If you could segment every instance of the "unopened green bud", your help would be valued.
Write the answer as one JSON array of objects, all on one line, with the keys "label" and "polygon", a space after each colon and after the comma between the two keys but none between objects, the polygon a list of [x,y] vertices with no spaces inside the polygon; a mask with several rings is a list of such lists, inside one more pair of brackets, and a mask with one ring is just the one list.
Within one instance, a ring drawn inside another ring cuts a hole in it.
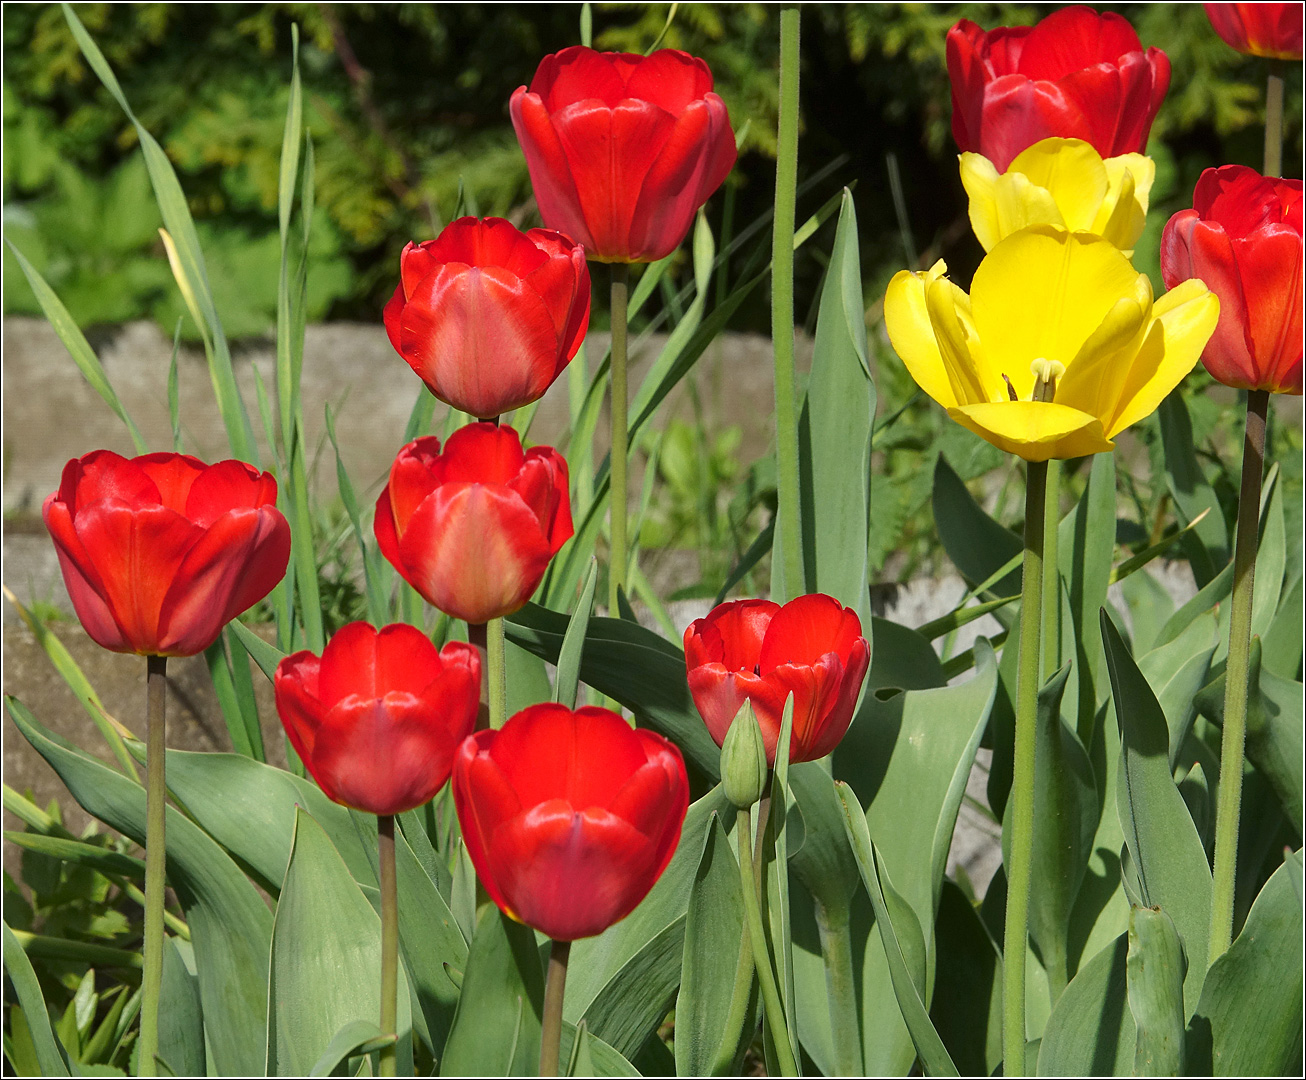
[{"label": "unopened green bud", "polygon": [[747,809],[757,802],[765,792],[768,775],[768,765],[762,733],[750,702],[746,700],[736,715],[726,735],[721,751],[721,772],[724,791],[731,803],[738,808]]}]

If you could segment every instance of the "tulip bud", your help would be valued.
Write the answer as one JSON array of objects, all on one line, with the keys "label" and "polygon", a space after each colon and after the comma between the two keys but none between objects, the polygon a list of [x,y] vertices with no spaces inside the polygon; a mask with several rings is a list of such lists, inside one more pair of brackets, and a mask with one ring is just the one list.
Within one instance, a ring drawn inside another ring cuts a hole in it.
[{"label": "tulip bud", "polygon": [[761,730],[750,701],[745,700],[728,729],[721,751],[721,772],[724,791],[730,802],[739,809],[747,809],[760,800],[766,789],[768,770],[766,750]]}]

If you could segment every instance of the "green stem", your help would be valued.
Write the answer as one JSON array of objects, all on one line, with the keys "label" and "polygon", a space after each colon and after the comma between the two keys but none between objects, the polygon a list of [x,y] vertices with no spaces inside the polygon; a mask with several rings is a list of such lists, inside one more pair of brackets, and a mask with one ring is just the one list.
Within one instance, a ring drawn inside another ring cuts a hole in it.
[{"label": "green stem", "polygon": [[1264,176],[1281,176],[1284,90],[1283,61],[1271,59],[1269,63],[1269,72],[1267,84],[1265,139],[1264,144]]},{"label": "green stem", "polygon": [[494,618],[485,623],[486,635],[487,692],[490,728],[494,730],[502,728],[506,720],[506,649],[504,619]]},{"label": "green stem", "polygon": [[748,921],[745,917],[741,931],[741,938],[735,978],[728,1015],[723,1030],[722,1040],[708,1073],[712,1076],[723,1076],[731,1074],[739,1048],[740,1036],[745,1022],[752,993],[754,965]]},{"label": "green stem", "polygon": [[776,188],[773,225],[772,270],[772,319],[777,445],[778,511],[785,596],[772,598],[782,603],[805,592],[801,539],[799,457],[796,411],[797,391],[794,370],[794,350],[793,247],[796,203],[799,83],[799,11],[795,6],[782,9],[780,20],[780,74]]},{"label": "green stem", "polygon": [[[380,1027],[383,1034],[397,1034],[398,948],[398,914],[394,822],[394,815],[378,815],[378,844],[381,911],[381,990]],[[392,1043],[379,1051],[379,1076],[394,1076],[396,1072],[396,1045]]]},{"label": "green stem", "polygon": [[1248,392],[1247,416],[1234,557],[1234,576],[1219,777],[1210,939],[1208,963],[1213,963],[1228,948],[1232,938],[1233,914],[1247,706],[1249,658],[1260,496],[1264,459],[1269,391],[1259,390]]},{"label": "green stem", "polygon": [[147,820],[142,995],[139,1035],[139,1057],[138,1076],[155,1076],[158,1044],[158,1019],[164,944],[164,910],[166,837],[165,832],[166,789],[165,777],[166,755],[166,656],[147,656]]},{"label": "green stem", "polygon": [[611,266],[611,376],[610,527],[611,545],[609,564],[609,618],[619,618],[618,594],[625,589],[627,564],[628,454],[627,329],[628,293],[628,264],[614,262]]},{"label": "green stem", "polygon": [[787,1024],[770,959],[757,896],[754,886],[753,857],[750,842],[751,816],[748,810],[742,808],[738,812],[737,827],[741,884],[755,968],[759,979],[765,1012],[782,1075],[797,1076],[798,1072],[793,1051],[789,1042]]},{"label": "green stem", "polygon": [[825,969],[834,1055],[835,1074],[841,1076],[858,1076],[864,1073],[860,1032],[860,1013],[857,1002],[849,911],[847,907],[840,911],[829,911],[819,903],[816,908],[816,917]]},{"label": "green stem", "polygon": [[552,1077],[558,1075],[565,983],[571,942],[553,940],[548,965],[543,1009],[539,1076]]},{"label": "green stem", "polygon": [[1047,462],[1028,462],[1025,533],[1013,775],[1010,856],[1004,935],[1003,1022],[1004,1076],[1025,1076],[1025,978],[1029,895],[1032,863],[1036,717],[1039,681]]},{"label": "green stem", "polygon": [[1043,616],[1042,662],[1040,684],[1048,679],[1059,668],[1061,660],[1061,603],[1058,557],[1059,493],[1062,466],[1059,460],[1050,460],[1047,464],[1047,474],[1044,516],[1044,547],[1042,596]]}]

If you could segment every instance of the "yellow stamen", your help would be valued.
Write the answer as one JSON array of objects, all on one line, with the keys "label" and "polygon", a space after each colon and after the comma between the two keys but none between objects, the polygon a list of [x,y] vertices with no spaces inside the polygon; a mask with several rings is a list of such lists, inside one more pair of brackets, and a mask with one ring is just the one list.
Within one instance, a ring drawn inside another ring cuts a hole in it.
[{"label": "yellow stamen", "polygon": [[1057,361],[1043,358],[1038,358],[1031,363],[1031,371],[1036,380],[1032,400],[1050,402],[1054,399],[1057,380],[1065,375],[1065,365]]}]

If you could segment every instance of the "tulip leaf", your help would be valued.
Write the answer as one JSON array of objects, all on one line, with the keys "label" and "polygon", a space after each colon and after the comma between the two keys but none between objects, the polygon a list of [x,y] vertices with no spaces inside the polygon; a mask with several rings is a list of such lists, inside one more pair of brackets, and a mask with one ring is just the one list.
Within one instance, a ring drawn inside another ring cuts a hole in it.
[{"label": "tulip leaf", "polygon": [[1138,660],[1138,668],[1150,686],[1158,688],[1155,694],[1165,716],[1168,733],[1168,759],[1172,767],[1178,762],[1179,754],[1196,715],[1194,699],[1208,680],[1210,663],[1217,646],[1217,624],[1213,613],[1203,613],[1195,618],[1175,639],[1150,651]]},{"label": "tulip leaf", "polygon": [[145,866],[143,860],[92,844],[28,831],[5,831],[4,838],[23,849],[40,853],[59,860],[94,869],[106,874],[122,875],[138,882],[144,880]]},{"label": "tulip leaf", "polygon": [[[963,577],[972,583],[982,582],[1022,552],[1023,545],[1020,537],[997,522],[980,507],[944,456],[940,453],[935,466],[932,503],[939,539],[948,555]],[[996,596],[1004,596],[1020,593],[1021,587],[1019,569],[1010,572],[991,587]]]},{"label": "tulip leaf", "polygon": [[349,1021],[338,1030],[307,1075],[311,1077],[321,1077],[330,1076],[350,1057],[367,1054],[395,1043],[395,1036],[382,1033],[374,1022],[359,1019]]},{"label": "tulip leaf", "polygon": [[962,1075],[992,1076],[1002,1061],[1002,960],[1000,950],[969,900],[957,885],[945,879],[941,893],[935,929],[937,952],[948,961],[938,965],[930,1011],[931,1020]]},{"label": "tulip leaf", "polygon": [[926,983],[926,947],[920,924],[908,902],[897,893],[889,882],[868,831],[866,818],[855,794],[849,786],[838,781],[836,791],[842,805],[845,828],[864,883],[869,894],[886,956],[895,995],[925,1074],[932,1076],[957,1076],[958,1072],[931,1021],[924,1003]]},{"label": "tulip leaf", "polygon": [[[210,1063],[219,1074],[262,1074],[268,997],[267,968],[273,918],[260,894],[218,845],[188,818],[170,807],[166,819],[168,878],[185,912],[195,954]],[[145,790],[42,727],[22,704],[12,697],[6,699],[7,710],[24,736],[59,775],[71,794],[87,812],[139,843],[145,843]],[[235,759],[259,768],[256,762],[231,755]]]},{"label": "tulip leaf", "polygon": [[1123,1076],[1132,1074],[1135,1060],[1136,1028],[1128,1003],[1127,984],[1128,934],[1123,933],[1081,967],[1058,1000],[1045,1024],[1037,1056],[1037,1075],[1044,1076]]},{"label": "tulip leaf", "polygon": [[[40,984],[29,959],[8,925],[3,923],[3,962],[5,971],[25,1020],[41,1076],[70,1076],[67,1056],[50,1023]],[[6,1035],[6,1056],[13,1057],[9,1053],[9,1039]]]},{"label": "tulip leaf", "polygon": [[1187,1029],[1187,1075],[1293,1075],[1301,1059],[1303,983],[1302,924],[1302,851],[1292,852],[1266,883],[1251,908],[1243,928],[1228,950],[1210,966],[1197,1008]]},{"label": "tulip leaf", "polygon": [[544,974],[533,930],[504,916],[494,904],[486,904],[480,913],[467,961],[457,1011],[440,1062],[441,1076],[507,1076],[532,1074],[538,1066],[544,991]]},{"label": "tulip leaf", "polygon": [[[869,623],[870,633],[867,638],[871,651],[871,660],[866,679],[866,693],[883,689],[920,690],[945,686],[948,681],[939,662],[938,657],[928,639],[916,631],[879,617],[872,617]],[[866,708],[866,701],[863,697],[862,707]]]},{"label": "tulip leaf", "polygon": [[251,658],[270,681],[274,680],[277,666],[286,654],[260,637],[252,630],[237,620],[229,624],[229,628]]},{"label": "tulip leaf", "polygon": [[583,1017],[593,1035],[598,1035],[624,1055],[635,1055],[646,1040],[658,1027],[674,1003],[680,979],[685,923],[683,914],[646,943],[603,987],[586,1009]]},{"label": "tulip leaf", "polygon": [[588,573],[559,650],[554,687],[554,701],[572,709],[576,708],[576,703],[583,647],[592,611],[597,579],[597,560],[592,556]]},{"label": "tulip leaf", "polygon": [[[381,923],[320,824],[301,808],[295,814],[291,855],[279,896],[272,933],[266,1075],[307,1075],[327,1050],[339,1030],[352,1021],[370,1021],[380,1013]],[[398,987],[397,1069],[405,1075],[412,1073],[408,985],[401,968]]]},{"label": "tulip leaf", "polygon": [[[764,927],[770,936],[770,950],[775,962],[777,981],[790,1045],[797,1055],[798,1035],[794,1001],[795,993],[791,938],[789,883],[788,823],[790,796],[788,785],[795,695],[791,693],[786,698],[777,740],[770,795],[770,805],[763,852],[763,879],[766,902],[764,913],[769,916],[769,926]],[[767,1026],[774,1022],[772,1018],[766,1017]]]},{"label": "tulip leaf", "polygon": [[590,1032],[584,1019],[578,1027],[564,1020],[561,1028],[559,1060],[571,1063],[567,1074],[573,1076],[621,1077],[636,1077],[641,1074],[627,1058],[607,1043]]},{"label": "tulip leaf", "polygon": [[1251,630],[1253,634],[1263,637],[1269,632],[1283,593],[1287,543],[1283,503],[1283,484],[1276,483],[1266,489],[1256,556]]},{"label": "tulip leaf", "polygon": [[204,1025],[200,988],[193,953],[189,944],[168,936],[164,943],[163,970],[159,1004],[158,1057],[167,1062],[176,1076],[206,1076]]},{"label": "tulip leaf", "polygon": [[[675,1056],[678,1076],[733,1074],[745,1034],[751,1035],[757,1023],[751,945],[743,945],[744,912],[738,864],[720,819],[714,814],[707,832],[707,840],[688,901],[679,992],[676,1001]],[[736,994],[743,979],[742,1010],[737,1010]]]},{"label": "tulip leaf", "polygon": [[1278,610],[1263,638],[1263,662],[1268,670],[1280,676],[1291,679],[1301,674],[1303,655],[1303,598],[1304,580],[1302,576],[1298,576],[1283,597]]},{"label": "tulip leaf", "polygon": [[258,761],[266,760],[257,707],[254,697],[247,652],[244,648],[237,650],[233,638],[228,630],[224,630],[217,640],[205,650],[204,655],[214,689],[233,748],[240,754]]},{"label": "tulip leaf", "polygon": [[1164,712],[1110,619],[1103,612],[1101,624],[1122,742],[1121,763],[1117,776],[1116,805],[1125,840],[1138,873],[1142,903],[1161,907],[1170,915],[1184,943],[1189,964],[1183,992],[1188,1014],[1195,1008],[1206,971],[1212,882],[1204,847],[1173,778],[1168,755],[1169,737]]},{"label": "tulip leaf", "polygon": [[[633,711],[638,721],[671,739],[699,771],[714,781],[719,776],[719,753],[694,704],[688,688],[683,651],[650,630],[623,619],[590,618],[580,665],[580,679]],[[550,663],[557,663],[569,621],[567,616],[530,603],[504,621],[508,640]]]},{"label": "tulip leaf", "polygon": [[1168,395],[1157,410],[1161,433],[1168,487],[1185,525],[1194,521],[1203,511],[1208,511],[1205,518],[1182,541],[1199,588],[1208,584],[1229,559],[1230,553],[1228,532],[1218,500],[1197,458],[1191,420],[1181,388]]},{"label": "tulip leaf", "polygon": [[[378,628],[389,621],[389,593],[382,568],[384,561],[376,547],[368,544],[362,523],[362,516],[354,487],[343,462],[335,430],[333,411],[329,402],[324,405],[324,425],[335,456],[338,491],[350,522],[364,576],[364,588],[368,605],[368,619]],[[246,638],[237,631],[243,642]]]},{"label": "tulip leaf", "polygon": [[1136,1028],[1136,1039],[1133,1076],[1180,1076],[1184,1050],[1184,1020],[1183,985],[1186,963],[1178,933],[1168,915],[1160,908],[1132,907],[1126,961],[1127,997]]},{"label": "tulip leaf", "polygon": [[[865,627],[870,616],[866,553],[868,549],[871,442],[876,405],[876,392],[868,361],[856,214],[850,191],[844,189],[836,233],[820,299],[811,370],[799,420],[801,521],[807,582],[805,589],[787,589],[784,594],[817,591],[831,595],[856,612]],[[775,559],[773,573],[784,561]]]}]

